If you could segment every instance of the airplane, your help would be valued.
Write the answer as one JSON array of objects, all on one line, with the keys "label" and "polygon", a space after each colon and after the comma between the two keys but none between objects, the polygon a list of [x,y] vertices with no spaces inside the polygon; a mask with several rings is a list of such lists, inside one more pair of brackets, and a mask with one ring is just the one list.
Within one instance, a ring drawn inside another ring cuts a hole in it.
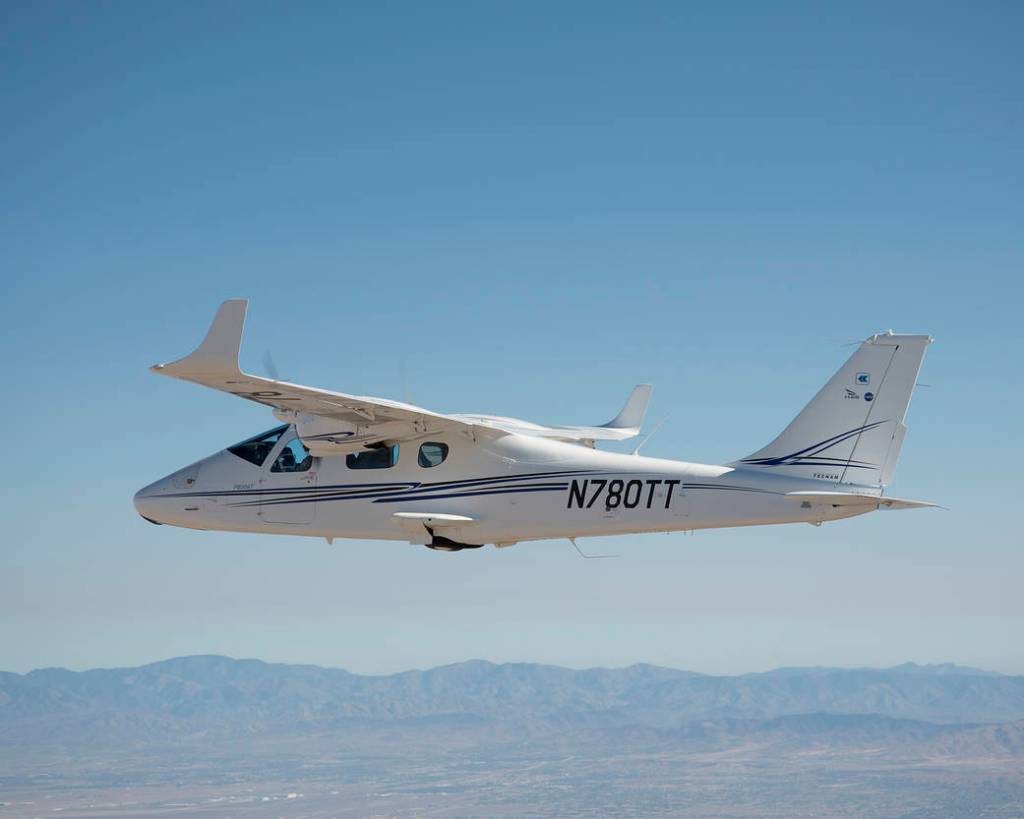
[{"label": "airplane", "polygon": [[441,414],[406,403],[309,387],[242,372],[238,360],[248,301],[236,298],[222,303],[200,347],[183,359],[151,367],[153,372],[191,382],[271,407],[280,424],[183,468],[143,488],[134,497],[135,510],[148,522],[197,529],[369,540],[405,541],[445,552],[550,539],[645,533],[804,522],[816,525],[877,510],[932,507],[936,504],[886,497],[906,431],[905,416],[931,336],[887,333],[870,335],[775,440],[750,455],[722,465],[690,463],[598,449],[597,443],[638,437],[653,387],[637,385],[616,418],[598,426],[549,426],[488,414]]}]

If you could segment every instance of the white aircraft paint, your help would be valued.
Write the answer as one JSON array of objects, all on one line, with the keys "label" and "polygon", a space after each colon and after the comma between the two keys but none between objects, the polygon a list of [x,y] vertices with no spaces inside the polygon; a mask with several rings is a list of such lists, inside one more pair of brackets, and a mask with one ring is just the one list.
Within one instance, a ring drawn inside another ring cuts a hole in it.
[{"label": "white aircraft paint", "polygon": [[492,543],[501,547],[528,540],[804,522],[817,524],[881,509],[923,508],[934,504],[885,497],[906,430],[905,415],[930,336],[886,333],[869,337],[783,432],[762,450],[726,465],[708,465],[600,451],[595,442],[637,436],[652,392],[649,384],[636,387],[619,416],[602,426],[548,427],[510,418],[470,414],[439,414],[405,403],[306,387],[241,372],[238,360],[247,302],[233,299],[221,306],[202,344],[187,358],[151,368],[156,372],[221,390],[272,407],[280,427],[217,453],[143,488],[134,498],[137,512],[151,522],[191,528],[341,538],[400,540],[451,551]]}]

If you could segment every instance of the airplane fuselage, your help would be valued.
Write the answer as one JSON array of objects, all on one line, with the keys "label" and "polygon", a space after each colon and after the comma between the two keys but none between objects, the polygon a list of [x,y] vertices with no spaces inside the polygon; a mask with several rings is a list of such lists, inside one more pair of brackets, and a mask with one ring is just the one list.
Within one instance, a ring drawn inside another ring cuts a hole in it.
[{"label": "airplane fuselage", "polygon": [[[816,523],[862,514],[869,509],[794,502],[787,492],[836,490],[836,483],[767,474],[761,470],[699,464],[602,451],[562,442],[512,434],[475,442],[456,434],[432,435],[430,441],[405,441],[377,467],[365,468],[343,456],[309,458],[303,471],[280,471],[282,453],[297,440],[293,428],[286,427],[261,464],[253,463],[225,449],[141,490],[135,499],[139,513],[151,521],[198,529],[255,532],[337,538],[401,540],[429,544],[435,535],[460,545],[509,544],[529,540],[803,522]],[[443,462],[425,467],[421,449],[426,442],[434,453],[441,444],[447,449]],[[427,515],[460,517],[438,528]]]},{"label": "airplane fuselage", "polygon": [[440,413],[402,402],[300,385],[244,372],[237,361],[248,302],[236,299],[222,303],[201,344],[186,357],[150,368],[156,373],[205,386],[270,408],[282,425],[221,451],[144,488],[135,496],[135,508],[149,521],[191,528],[340,538],[402,540],[449,551],[530,540],[836,520],[883,508],[922,508],[932,503],[883,497],[883,487],[890,483],[906,432],[904,418],[930,336],[888,332],[868,337],[786,428],[765,447],[721,467],[597,450],[597,443],[623,441],[639,435],[652,387],[638,383],[616,417],[600,425],[553,426],[500,416]]}]

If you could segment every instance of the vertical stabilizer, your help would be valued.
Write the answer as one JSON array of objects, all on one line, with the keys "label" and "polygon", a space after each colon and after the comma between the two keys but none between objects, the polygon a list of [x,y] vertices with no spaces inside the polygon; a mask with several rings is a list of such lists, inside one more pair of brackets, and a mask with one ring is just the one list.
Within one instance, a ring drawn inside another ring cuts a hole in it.
[{"label": "vertical stabilizer", "polygon": [[785,475],[869,486],[880,486],[890,483],[906,430],[904,420],[926,347],[932,340],[928,335],[898,335],[890,333],[869,337],[782,433],[766,447],[732,464],[738,467],[763,469]]}]

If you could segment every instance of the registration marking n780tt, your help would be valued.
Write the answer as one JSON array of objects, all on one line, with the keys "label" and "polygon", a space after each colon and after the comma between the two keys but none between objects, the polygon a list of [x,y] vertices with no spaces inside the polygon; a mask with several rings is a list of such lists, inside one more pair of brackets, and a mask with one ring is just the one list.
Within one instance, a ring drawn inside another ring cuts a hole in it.
[{"label": "registration marking n780tt", "polygon": [[674,488],[682,482],[677,479],[666,480],[662,479],[633,479],[625,480],[586,479],[573,481],[570,486],[567,508],[592,508],[600,496],[604,493],[604,509],[613,509],[621,507],[632,509],[644,504],[643,508],[651,509],[657,487],[662,486],[666,488],[663,508],[669,509]]}]

